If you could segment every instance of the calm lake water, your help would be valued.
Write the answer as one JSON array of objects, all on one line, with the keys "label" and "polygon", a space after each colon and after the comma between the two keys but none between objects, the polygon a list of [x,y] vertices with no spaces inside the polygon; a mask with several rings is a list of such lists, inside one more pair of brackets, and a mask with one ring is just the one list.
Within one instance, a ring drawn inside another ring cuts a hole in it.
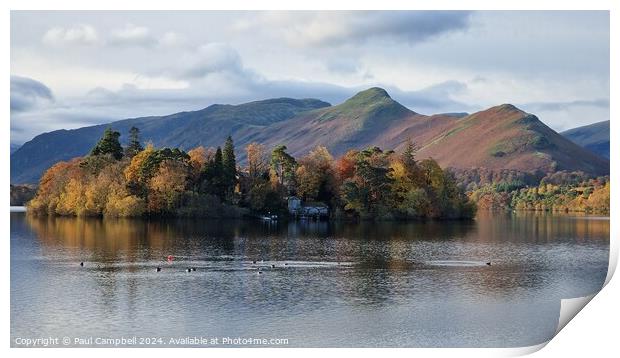
[{"label": "calm lake water", "polygon": [[[167,347],[171,338],[201,337],[284,338],[293,347],[507,347],[535,345],[551,338],[556,330],[561,299],[583,296],[599,291],[605,279],[608,265],[610,224],[607,218],[523,214],[480,215],[474,222],[352,224],[319,222],[270,224],[254,221],[216,221],[194,220],[164,221],[33,218],[23,213],[11,212],[11,346],[17,338],[64,337],[161,337]],[[166,261],[167,255],[175,256],[171,264]],[[196,271],[186,272],[187,267],[196,267]]]}]

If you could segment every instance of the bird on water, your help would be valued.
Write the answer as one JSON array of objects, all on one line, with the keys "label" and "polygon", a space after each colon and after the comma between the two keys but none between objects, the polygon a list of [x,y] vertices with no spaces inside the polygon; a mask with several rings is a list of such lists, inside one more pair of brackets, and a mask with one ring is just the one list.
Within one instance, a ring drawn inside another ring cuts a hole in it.
[{"label": "bird on water", "polygon": [[80,262],[80,266],[83,267],[84,266],[84,262]]}]

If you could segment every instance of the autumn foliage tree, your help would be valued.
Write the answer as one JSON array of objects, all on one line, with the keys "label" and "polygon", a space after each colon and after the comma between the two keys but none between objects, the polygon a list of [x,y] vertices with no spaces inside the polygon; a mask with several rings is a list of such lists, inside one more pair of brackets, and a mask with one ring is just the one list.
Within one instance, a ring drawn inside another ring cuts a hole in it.
[{"label": "autumn foliage tree", "polygon": [[324,202],[332,206],[337,205],[338,190],[337,186],[336,171],[334,167],[334,159],[325,147],[319,146],[303,157],[299,161],[299,165],[296,171],[297,189],[297,193],[303,200],[312,202],[313,201]]}]

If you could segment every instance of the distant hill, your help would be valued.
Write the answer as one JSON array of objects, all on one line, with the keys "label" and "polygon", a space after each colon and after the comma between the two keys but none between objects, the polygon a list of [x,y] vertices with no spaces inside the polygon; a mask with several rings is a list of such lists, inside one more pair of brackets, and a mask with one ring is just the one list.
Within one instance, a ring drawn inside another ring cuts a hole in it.
[{"label": "distant hill", "polygon": [[10,143],[10,154],[12,154],[19,149],[21,145],[12,143]]},{"label": "distant hill", "polygon": [[478,167],[493,169],[514,169],[522,171],[530,171],[539,170],[545,172],[561,170],[573,171],[578,170],[593,174],[603,174],[609,172],[609,162],[587,151],[563,137],[540,121],[535,115],[529,114],[509,104],[505,104],[472,114],[457,121],[453,125],[422,145],[418,156],[429,156],[446,166],[464,169]]},{"label": "distant hill", "polygon": [[443,114],[428,116],[415,113],[393,99],[382,88],[371,88],[357,94],[344,102],[333,106],[315,99],[298,100],[283,98],[236,105],[214,105],[199,111],[178,113],[169,116],[137,118],[73,130],[61,130],[40,135],[25,144],[11,156],[11,183],[35,183],[45,169],[55,162],[86,154],[108,126],[120,131],[125,139],[131,125],[140,128],[144,141],[150,140],[157,146],[178,146],[186,150],[199,145],[208,146],[221,145],[229,134],[233,136],[241,162],[245,159],[244,146],[251,142],[258,142],[270,147],[284,143],[293,155],[302,156],[318,145],[326,146],[335,157],[341,155],[350,149],[359,149],[371,146],[401,150],[411,138],[419,148],[418,158],[433,157],[443,166],[464,169],[483,167],[490,169],[514,169],[524,171],[580,170],[592,174],[608,174],[609,162],[568,140],[542,123],[536,116],[526,113],[511,105],[502,105],[472,114]]},{"label": "distant hill", "polygon": [[564,136],[579,145],[599,155],[608,159],[610,158],[610,121],[608,120],[568,130],[560,133]]},{"label": "distant hill", "polygon": [[146,117],[122,120],[106,124],[70,130],[59,130],[38,135],[11,154],[11,183],[37,183],[44,171],[56,162],[69,159],[87,154],[101,136],[106,127],[122,132],[121,141],[127,140],[129,130],[133,125],[139,128],[144,142],[151,141],[158,146],[179,147],[189,149],[201,145],[206,147],[221,145],[228,135],[233,135],[241,129],[260,128],[289,119],[301,112],[330,106],[329,103],[313,99],[301,99],[280,98],[235,105],[212,105],[202,110],[178,113],[166,116]]}]

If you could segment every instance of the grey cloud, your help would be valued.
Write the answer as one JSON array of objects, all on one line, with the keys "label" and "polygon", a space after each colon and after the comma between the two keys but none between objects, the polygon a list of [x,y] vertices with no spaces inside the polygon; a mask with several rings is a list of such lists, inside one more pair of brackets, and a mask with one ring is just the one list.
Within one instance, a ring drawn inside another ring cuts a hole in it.
[{"label": "grey cloud", "polygon": [[539,102],[527,103],[520,105],[526,108],[541,111],[563,111],[568,110],[575,107],[586,107],[609,108],[610,104],[608,99],[595,99],[593,100],[579,100],[560,102]]},{"label": "grey cloud", "polygon": [[[361,25],[354,28],[352,32],[353,38],[360,40],[374,37],[385,36],[391,36],[405,39],[411,43],[421,42],[442,34],[466,29],[469,25],[470,12],[466,11],[419,11],[413,12],[391,11],[389,12],[375,12],[369,13],[368,18],[358,24]],[[341,41],[346,41],[346,39],[341,39]]]},{"label": "grey cloud", "polygon": [[353,59],[343,58],[335,58],[337,59],[327,60],[325,65],[328,71],[339,74],[354,74],[360,72],[360,66],[359,62]]},{"label": "grey cloud", "polygon": [[472,104],[467,104],[454,100],[452,96],[463,93],[468,90],[465,83],[457,81],[448,81],[437,84],[415,91],[401,91],[398,89],[394,89],[388,92],[393,93],[392,97],[411,109],[419,113],[428,114],[434,114],[446,112],[458,112],[478,110],[480,107]]},{"label": "grey cloud", "polygon": [[30,110],[42,104],[48,104],[55,100],[51,90],[41,82],[25,77],[11,75],[10,92],[11,96],[10,101],[10,106],[11,112],[21,112]]},{"label": "grey cloud", "polygon": [[290,44],[298,46],[334,46],[347,45],[353,43],[362,43],[372,39],[380,38],[384,39],[388,38],[413,44],[424,41],[451,32],[468,29],[471,12],[467,11],[357,11],[353,12],[343,11],[332,12],[267,12],[242,26],[237,26],[243,30],[256,31],[257,28],[271,27],[275,28],[276,33],[282,34]]},{"label": "grey cloud", "polygon": [[[483,110],[476,102],[484,102],[484,107],[506,102],[521,102],[524,110],[546,115],[539,117],[555,128],[609,118],[609,100],[545,102],[557,98],[609,98],[609,16],[599,12],[511,11],[467,12],[463,11],[297,12],[16,12],[11,14],[11,56],[20,74],[37,78],[39,73],[61,69],[69,73],[77,57],[81,69],[97,71],[91,80],[72,83],[71,76],[48,76],[58,98],[19,93],[11,88],[11,125],[24,131],[14,134],[23,140],[46,130],[68,128],[137,116],[158,115],[202,108],[214,103],[237,103],[275,97],[313,97],[337,104],[360,90],[376,85],[386,88],[393,98],[421,114]],[[188,87],[180,89],[142,89],[129,86],[113,91],[100,88],[80,97],[76,93],[103,84],[115,89],[122,81],[132,81],[143,87]],[[467,84],[450,81],[412,91],[403,91],[398,88],[416,88],[417,76],[425,83],[455,78],[475,78]],[[55,29],[44,44],[40,39],[49,29]],[[111,81],[101,81],[102,71],[109,71]],[[66,45],[67,52],[43,45]],[[344,87],[341,83],[356,83],[361,87]],[[247,26],[234,26],[236,21],[247,21]],[[64,93],[72,93],[73,98],[64,98]],[[513,91],[516,99],[506,98]],[[458,101],[467,97],[467,104]],[[166,46],[177,46],[173,51]],[[207,23],[211,29],[204,32]],[[162,80],[149,82],[148,78]]]},{"label": "grey cloud", "polygon": [[179,56],[177,63],[155,72],[160,72],[175,78],[182,79],[194,79],[204,77],[214,73],[220,73],[224,72],[241,74],[246,71],[243,66],[241,58],[235,49],[226,44],[220,43],[209,43],[199,47],[195,50]]}]

